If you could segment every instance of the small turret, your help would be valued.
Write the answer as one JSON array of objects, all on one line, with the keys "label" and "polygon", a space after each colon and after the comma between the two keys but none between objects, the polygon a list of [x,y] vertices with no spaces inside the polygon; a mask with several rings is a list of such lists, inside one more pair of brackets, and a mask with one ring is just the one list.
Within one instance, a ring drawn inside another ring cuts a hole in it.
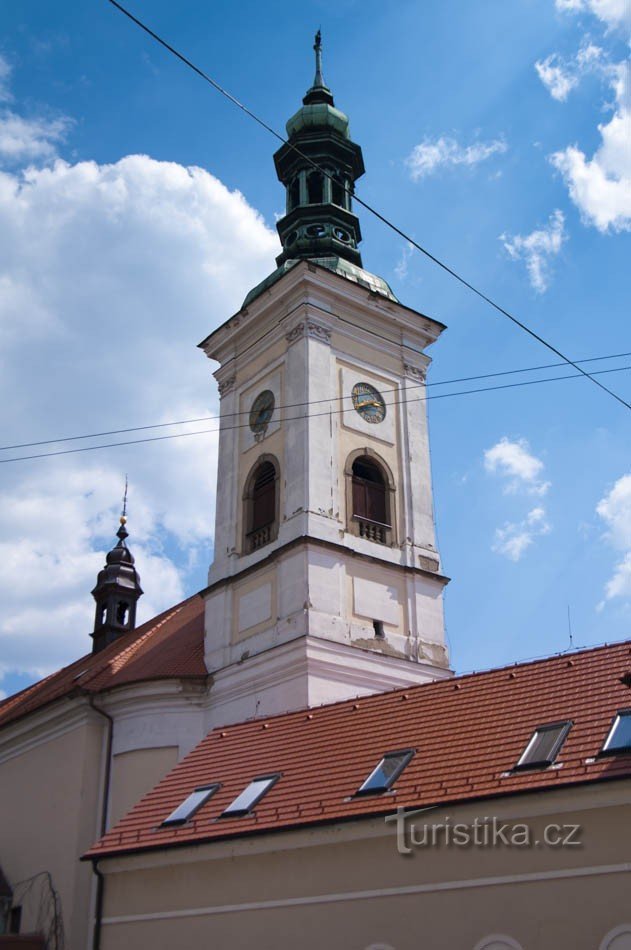
[{"label": "small turret", "polygon": [[120,636],[134,629],[136,614],[136,604],[143,592],[140,586],[140,578],[135,566],[134,558],[126,544],[128,533],[126,529],[126,501],[127,487],[126,485],[123,512],[120,518],[120,526],[117,532],[118,542],[106,557],[106,566],[99,572],[96,585],[92,592],[96,605],[94,629],[91,635],[93,639],[93,653],[98,652]]}]

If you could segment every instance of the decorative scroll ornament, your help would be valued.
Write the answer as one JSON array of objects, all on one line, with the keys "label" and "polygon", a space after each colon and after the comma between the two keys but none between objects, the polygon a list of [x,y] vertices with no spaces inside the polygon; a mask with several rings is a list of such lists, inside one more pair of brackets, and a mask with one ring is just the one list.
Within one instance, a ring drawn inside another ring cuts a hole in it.
[{"label": "decorative scroll ornament", "polygon": [[222,382],[218,384],[218,389],[220,398],[221,398],[234,387],[236,380],[236,376],[233,375]]},{"label": "decorative scroll ornament", "polygon": [[289,344],[300,338],[304,335],[305,329],[304,324],[298,324],[286,333],[286,340]]},{"label": "decorative scroll ornament", "polygon": [[425,383],[427,372],[426,368],[405,363],[404,366],[404,373],[410,378],[420,383]]},{"label": "decorative scroll ornament", "polygon": [[310,321],[306,325],[301,323],[296,326],[286,333],[286,342],[291,343],[302,337],[306,334],[313,338],[326,343],[330,343],[331,335],[331,331],[320,325]]},{"label": "decorative scroll ornament", "polygon": [[330,343],[331,337],[331,331],[330,331],[324,327],[310,321],[307,325],[307,331],[310,336],[323,342]]}]

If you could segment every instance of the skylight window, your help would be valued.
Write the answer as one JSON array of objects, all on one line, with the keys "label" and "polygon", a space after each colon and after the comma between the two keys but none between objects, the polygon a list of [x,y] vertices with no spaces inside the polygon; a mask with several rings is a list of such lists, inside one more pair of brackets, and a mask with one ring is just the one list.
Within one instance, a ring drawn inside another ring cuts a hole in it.
[{"label": "skylight window", "polygon": [[610,753],[631,752],[631,709],[626,709],[618,712],[602,749],[602,753]]},{"label": "skylight window", "polygon": [[219,783],[196,788],[162,823],[162,826],[174,826],[183,824],[191,818],[198,810],[219,788]]},{"label": "skylight window", "polygon": [[382,759],[357,791],[357,795],[382,793],[390,789],[398,777],[414,755],[414,750],[409,749],[386,753]]},{"label": "skylight window", "polygon": [[553,764],[572,725],[572,721],[564,721],[540,726],[534,732],[517,764],[514,769],[543,768]]},{"label": "skylight window", "polygon": [[244,790],[222,813],[221,817],[238,817],[248,814],[280,777],[279,773],[274,775],[262,776],[254,779],[250,783]]}]

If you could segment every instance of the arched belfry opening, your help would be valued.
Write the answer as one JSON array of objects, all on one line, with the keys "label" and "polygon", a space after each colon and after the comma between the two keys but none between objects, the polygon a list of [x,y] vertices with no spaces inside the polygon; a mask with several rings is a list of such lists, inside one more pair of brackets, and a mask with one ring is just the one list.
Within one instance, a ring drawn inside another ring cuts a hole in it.
[{"label": "arched belfry opening", "polygon": [[279,487],[279,464],[273,456],[265,455],[257,461],[247,480],[244,500],[245,549],[247,553],[257,550],[275,539],[278,533]]},{"label": "arched belfry opening", "polygon": [[353,453],[346,466],[347,488],[348,527],[351,532],[363,538],[382,544],[392,544],[394,539],[394,484],[389,471],[383,462],[372,450],[366,449]]}]

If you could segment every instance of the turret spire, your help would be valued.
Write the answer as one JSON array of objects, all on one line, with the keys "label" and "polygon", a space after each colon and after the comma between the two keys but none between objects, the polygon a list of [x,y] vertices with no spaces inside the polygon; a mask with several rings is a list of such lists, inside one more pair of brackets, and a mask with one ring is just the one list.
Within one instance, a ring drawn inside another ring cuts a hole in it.
[{"label": "turret spire", "polygon": [[107,555],[105,567],[99,572],[96,585],[92,592],[96,605],[94,631],[90,634],[93,638],[93,653],[98,652],[121,635],[134,629],[137,601],[143,592],[140,586],[140,578],[135,566],[134,558],[125,543],[129,535],[126,528],[128,483],[126,476],[122,512],[117,533],[118,542]]}]

